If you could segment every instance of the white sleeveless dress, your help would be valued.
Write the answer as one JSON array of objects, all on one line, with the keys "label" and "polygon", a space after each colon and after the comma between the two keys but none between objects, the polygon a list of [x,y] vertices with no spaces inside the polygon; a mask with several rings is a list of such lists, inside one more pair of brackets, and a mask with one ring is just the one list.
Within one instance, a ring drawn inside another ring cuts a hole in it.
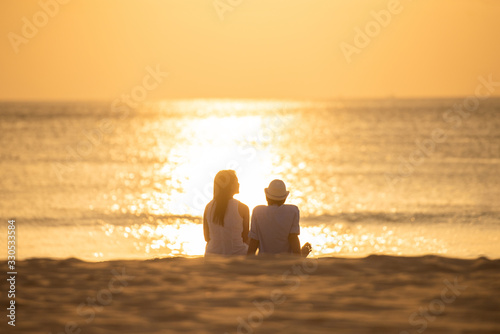
[{"label": "white sleeveless dress", "polygon": [[215,203],[213,199],[208,205],[207,214],[206,218],[208,223],[210,240],[206,245],[205,256],[213,254],[224,255],[247,255],[248,245],[244,243],[242,238],[243,226],[243,220],[238,211],[238,201],[234,199],[230,199],[227,206],[224,218],[224,226],[214,223],[213,218],[213,211],[215,208]]}]

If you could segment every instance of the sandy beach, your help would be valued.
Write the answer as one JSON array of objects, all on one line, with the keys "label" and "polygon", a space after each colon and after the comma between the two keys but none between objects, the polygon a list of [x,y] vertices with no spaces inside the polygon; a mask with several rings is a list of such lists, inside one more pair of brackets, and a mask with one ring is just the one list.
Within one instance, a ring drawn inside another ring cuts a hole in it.
[{"label": "sandy beach", "polygon": [[[296,333],[500,333],[500,261],[481,258],[472,261],[431,256],[415,257],[371,256],[366,258],[356,259],[337,258],[303,259],[283,257],[271,258],[169,258],[141,261],[84,262],[76,259],[59,260],[45,259],[30,259],[19,263],[16,285],[16,327],[8,326],[5,316],[0,327],[3,333]],[[7,291],[6,280],[2,280],[2,291]]]},{"label": "sandy beach", "polygon": [[[0,334],[267,334],[374,334],[500,334],[500,0],[402,0],[340,1],[270,0],[85,0],[0,0],[2,42],[0,46],[0,255],[3,270],[0,281]],[[294,257],[306,243],[309,258]],[[209,254],[239,254],[232,257],[213,257]],[[269,257],[245,254],[282,254]]]}]

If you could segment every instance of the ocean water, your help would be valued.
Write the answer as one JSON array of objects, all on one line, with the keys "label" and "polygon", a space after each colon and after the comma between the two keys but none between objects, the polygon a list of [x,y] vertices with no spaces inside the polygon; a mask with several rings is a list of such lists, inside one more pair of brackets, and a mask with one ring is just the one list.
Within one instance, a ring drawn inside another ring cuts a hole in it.
[{"label": "ocean water", "polygon": [[[204,251],[201,218],[205,204],[211,199],[214,174],[221,169],[235,169],[241,185],[237,198],[251,207],[265,203],[264,189],[273,178],[282,178],[291,192],[287,201],[300,207],[301,215],[301,242],[309,241],[313,246],[313,256],[363,257],[373,253],[407,256],[430,254],[464,258],[483,256],[500,259],[500,99],[482,100],[476,110],[461,109],[464,99],[384,100],[291,101],[209,100],[163,101],[146,103],[135,109],[117,108],[106,102],[0,102],[1,235],[6,236],[8,218],[16,220],[18,258],[46,257],[55,258],[73,257],[93,261],[179,256],[200,256]],[[6,237],[1,237],[0,249],[6,249]],[[6,258],[6,252],[0,252],[0,258]]]}]

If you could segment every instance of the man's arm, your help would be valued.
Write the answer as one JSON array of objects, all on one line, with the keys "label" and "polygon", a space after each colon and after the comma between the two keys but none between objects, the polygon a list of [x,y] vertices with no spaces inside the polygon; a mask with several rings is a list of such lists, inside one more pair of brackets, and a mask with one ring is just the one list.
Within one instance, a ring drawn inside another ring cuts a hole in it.
[{"label": "man's arm", "polygon": [[290,244],[291,248],[293,254],[299,255],[301,254],[299,236],[298,238],[298,234],[294,233],[290,233],[288,237],[288,240]]},{"label": "man's arm", "polygon": [[250,240],[247,255],[255,255],[256,252],[259,247],[260,244],[259,241],[252,238],[250,238]]},{"label": "man's arm", "polygon": [[205,209],[203,217],[203,225],[204,237],[206,242],[209,242],[210,238],[209,229],[209,227],[207,219],[207,210],[208,204],[207,207]]}]

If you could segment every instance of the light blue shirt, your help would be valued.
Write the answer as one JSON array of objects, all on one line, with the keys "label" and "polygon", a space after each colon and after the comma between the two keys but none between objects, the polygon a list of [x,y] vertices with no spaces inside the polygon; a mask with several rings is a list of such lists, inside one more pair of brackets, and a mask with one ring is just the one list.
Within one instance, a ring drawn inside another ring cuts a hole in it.
[{"label": "light blue shirt", "polygon": [[267,206],[261,205],[254,208],[252,213],[251,224],[251,228],[249,233],[249,237],[259,241],[259,254],[274,254],[291,252],[291,248],[288,239],[290,233],[300,234],[300,228],[299,224],[300,214],[298,206],[285,204],[280,206],[275,205]]}]

